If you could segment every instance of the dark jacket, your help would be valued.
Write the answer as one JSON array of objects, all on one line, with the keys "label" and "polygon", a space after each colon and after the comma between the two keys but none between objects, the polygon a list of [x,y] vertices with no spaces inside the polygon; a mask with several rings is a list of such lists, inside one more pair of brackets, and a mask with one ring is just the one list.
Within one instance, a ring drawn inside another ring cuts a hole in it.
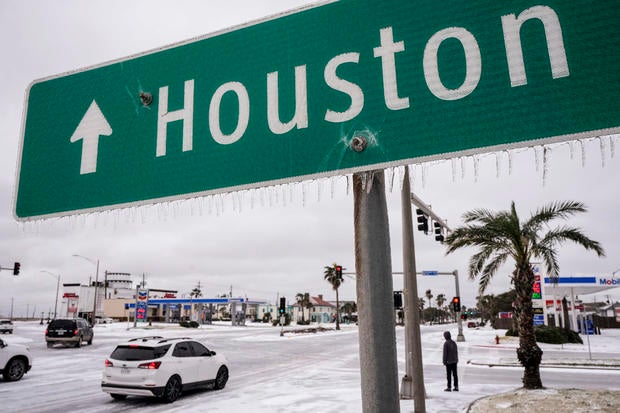
[{"label": "dark jacket", "polygon": [[444,336],[446,340],[443,347],[443,365],[458,363],[458,351],[457,344],[452,340],[449,332],[444,332]]}]

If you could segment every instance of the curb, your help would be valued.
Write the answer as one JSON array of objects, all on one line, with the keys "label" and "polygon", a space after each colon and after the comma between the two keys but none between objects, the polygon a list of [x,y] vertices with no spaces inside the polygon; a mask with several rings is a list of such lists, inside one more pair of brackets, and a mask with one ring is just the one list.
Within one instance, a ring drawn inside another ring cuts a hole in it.
[{"label": "curb", "polygon": [[[543,362],[540,364],[540,368],[558,368],[575,369],[598,370],[620,370],[620,360],[617,364],[609,365],[581,363],[583,364],[575,363],[574,364],[568,363],[547,363]],[[487,362],[472,360],[468,360],[467,364],[492,367],[513,367],[524,368],[518,361],[499,361],[495,363],[486,361]]]}]

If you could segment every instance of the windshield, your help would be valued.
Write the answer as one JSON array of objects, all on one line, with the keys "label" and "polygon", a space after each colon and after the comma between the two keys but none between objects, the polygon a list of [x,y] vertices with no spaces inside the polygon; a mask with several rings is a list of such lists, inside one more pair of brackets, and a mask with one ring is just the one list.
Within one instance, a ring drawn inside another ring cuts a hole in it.
[{"label": "windshield", "polygon": [[147,347],[128,345],[119,345],[111,354],[110,358],[123,361],[140,361],[158,359],[165,355],[171,345],[167,344],[162,346],[154,347]]},{"label": "windshield", "polygon": [[49,329],[62,329],[60,328],[69,329],[75,329],[76,327],[76,322],[73,320],[54,320],[49,324]]}]

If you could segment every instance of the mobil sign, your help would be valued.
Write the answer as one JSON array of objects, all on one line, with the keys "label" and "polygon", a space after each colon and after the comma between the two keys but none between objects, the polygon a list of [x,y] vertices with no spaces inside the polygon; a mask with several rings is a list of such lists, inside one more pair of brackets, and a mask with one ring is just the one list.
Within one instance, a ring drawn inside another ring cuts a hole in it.
[{"label": "mobil sign", "polygon": [[608,286],[620,286],[620,280],[614,279],[600,278],[599,281],[599,285]]}]

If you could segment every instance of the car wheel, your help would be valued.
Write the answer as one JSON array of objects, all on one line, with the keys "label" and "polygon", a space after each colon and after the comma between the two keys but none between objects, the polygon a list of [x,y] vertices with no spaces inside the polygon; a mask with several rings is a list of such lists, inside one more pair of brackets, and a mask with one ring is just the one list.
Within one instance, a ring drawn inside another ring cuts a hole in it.
[{"label": "car wheel", "polygon": [[16,381],[22,378],[26,371],[26,361],[19,359],[13,359],[9,361],[9,362],[3,372],[3,376],[6,381]]},{"label": "car wheel", "polygon": [[93,340],[93,336],[91,336],[91,338],[87,341],[88,345],[92,345]]},{"label": "car wheel", "polygon": [[47,342],[47,348],[52,348],[54,344],[53,342]]},{"label": "car wheel", "polygon": [[180,378],[177,376],[172,376],[168,381],[164,389],[163,393],[161,397],[162,400],[167,403],[171,403],[178,399],[181,393],[182,389],[182,384]]},{"label": "car wheel", "polygon": [[220,390],[224,388],[228,380],[229,376],[228,370],[226,366],[221,366],[219,370],[218,371],[215,381],[215,388],[216,390]]},{"label": "car wheel", "polygon": [[81,335],[78,339],[78,340],[75,345],[75,347],[80,348],[82,345],[82,339]]},{"label": "car wheel", "polygon": [[127,397],[127,395],[121,394],[117,394],[113,393],[111,394],[110,394],[113,399],[118,400],[125,400]]}]

